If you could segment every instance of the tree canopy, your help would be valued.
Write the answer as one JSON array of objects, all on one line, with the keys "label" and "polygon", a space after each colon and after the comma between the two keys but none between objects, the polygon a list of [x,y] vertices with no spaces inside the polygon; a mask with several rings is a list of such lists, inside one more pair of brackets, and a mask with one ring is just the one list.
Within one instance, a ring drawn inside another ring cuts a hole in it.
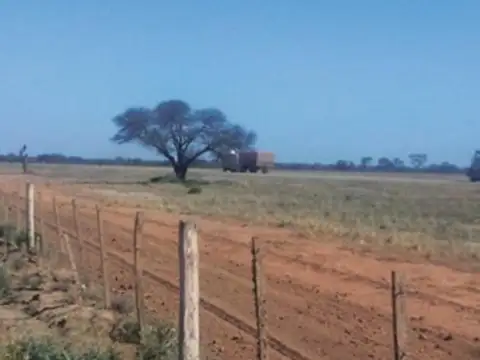
[{"label": "tree canopy", "polygon": [[155,151],[170,163],[178,179],[185,180],[188,169],[194,161],[204,156],[218,156],[224,151],[232,149],[239,150],[249,149],[254,146],[257,138],[256,133],[246,129],[240,125],[231,123],[223,112],[214,108],[210,108],[195,110],[191,108],[189,104],[181,100],[170,100],[159,103],[154,109],[142,107],[130,108],[112,119],[118,130],[110,140],[118,144],[131,143],[136,143],[144,147]]}]

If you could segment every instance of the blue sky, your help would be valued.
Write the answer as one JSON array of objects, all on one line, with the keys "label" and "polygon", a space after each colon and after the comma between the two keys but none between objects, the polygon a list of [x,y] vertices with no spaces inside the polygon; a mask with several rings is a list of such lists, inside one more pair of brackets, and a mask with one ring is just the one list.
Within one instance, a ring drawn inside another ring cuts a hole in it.
[{"label": "blue sky", "polygon": [[475,148],[480,148],[480,0],[422,0],[413,1],[355,0],[316,1],[258,0],[122,1],[4,0],[0,2],[0,120],[2,135],[0,152],[17,151],[23,142],[29,144],[29,153],[56,152],[86,156],[131,156],[152,157],[151,153],[133,146],[118,146],[107,141],[115,130],[110,118],[132,105],[154,106],[158,101],[174,98],[184,99],[194,107],[219,107],[233,121],[254,129],[259,135],[259,148],[276,152],[280,161],[333,161],[341,158],[357,161],[362,155],[403,157],[412,152],[427,152],[432,161],[447,160],[463,164],[468,162]]}]

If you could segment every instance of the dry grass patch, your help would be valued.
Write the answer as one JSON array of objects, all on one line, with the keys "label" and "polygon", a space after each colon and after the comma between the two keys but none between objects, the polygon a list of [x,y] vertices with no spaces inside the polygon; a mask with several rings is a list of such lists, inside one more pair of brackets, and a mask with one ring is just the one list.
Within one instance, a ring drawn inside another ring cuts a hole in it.
[{"label": "dry grass patch", "polygon": [[114,295],[111,300],[111,307],[112,309],[120,314],[128,314],[132,313],[135,308],[134,300],[133,300],[132,296],[129,296],[125,294],[121,294],[123,295]]},{"label": "dry grass patch", "polygon": [[[395,244],[422,251],[435,251],[439,248],[446,253],[473,254],[480,253],[480,187],[476,184],[471,184],[462,176],[387,174],[368,174],[289,172],[276,171],[269,175],[253,174],[225,174],[218,170],[203,170],[193,169],[189,174],[189,182],[185,185],[171,179],[169,168],[128,167],[114,166],[36,165],[35,172],[68,184],[64,189],[72,194],[87,194],[91,196],[107,198],[107,204],[149,208],[174,213],[238,219],[247,222],[283,228],[295,228],[309,236],[327,234],[341,237],[350,243]],[[156,176],[155,183],[147,182]]]},{"label": "dry grass patch", "polygon": [[440,247],[447,251],[476,253],[480,242],[480,187],[465,182],[406,179],[401,181],[361,179],[352,179],[347,175],[343,178],[330,179],[318,177],[314,178],[267,176],[246,176],[237,174],[229,176],[229,181],[212,181],[201,186],[202,190],[192,195],[184,186],[173,183],[160,183],[147,186],[125,185],[91,185],[91,191],[107,196],[111,205],[122,204],[150,208],[175,213],[234,218],[249,222],[274,226],[296,228],[312,236],[323,233],[336,235],[346,239],[377,243],[405,245],[419,250]]}]

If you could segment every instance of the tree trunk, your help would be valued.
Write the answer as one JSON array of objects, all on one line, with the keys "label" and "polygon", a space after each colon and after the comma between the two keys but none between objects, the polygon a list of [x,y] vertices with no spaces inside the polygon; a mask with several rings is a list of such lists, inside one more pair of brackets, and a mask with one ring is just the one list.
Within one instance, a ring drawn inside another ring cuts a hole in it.
[{"label": "tree trunk", "polygon": [[174,166],[174,171],[177,179],[183,182],[184,181],[186,180],[187,170],[188,172],[188,167],[184,165],[180,164],[178,164]]}]

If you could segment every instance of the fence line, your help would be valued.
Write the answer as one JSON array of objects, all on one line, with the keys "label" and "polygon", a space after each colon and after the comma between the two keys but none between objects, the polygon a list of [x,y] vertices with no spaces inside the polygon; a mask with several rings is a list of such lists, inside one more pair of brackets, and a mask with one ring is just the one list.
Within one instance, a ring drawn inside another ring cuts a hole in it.
[{"label": "fence line", "polygon": [[[133,258],[131,263],[106,248],[102,210],[97,204],[95,208],[96,218],[96,236],[98,244],[86,239],[80,228],[78,208],[75,198],[70,202],[73,225],[73,234],[60,223],[57,197],[52,197],[53,224],[46,222],[43,210],[43,195],[39,192],[36,197],[33,185],[28,183],[25,189],[25,210],[22,210],[22,194],[0,191],[0,209],[3,213],[3,225],[8,224],[11,220],[10,213],[13,213],[17,231],[22,230],[22,212],[25,212],[25,231],[28,231],[28,251],[37,251],[41,258],[46,256],[47,245],[52,241],[60,251],[61,255],[65,255],[75,276],[77,302],[82,303],[82,284],[79,273],[83,271],[87,246],[99,253],[104,293],[103,297],[105,308],[111,308],[111,299],[109,278],[110,258],[130,268],[134,274],[134,282],[136,314],[141,335],[145,326],[145,297],[143,283],[144,276],[176,289],[180,295],[179,322],[179,360],[200,360],[200,336],[199,313],[200,305],[212,308],[219,312],[224,311],[211,300],[206,301],[201,296],[199,286],[199,268],[198,235],[195,223],[179,221],[179,239],[178,244],[180,283],[178,287],[159,277],[144,267],[142,260],[143,249],[142,244],[145,219],[143,212],[136,212],[132,234],[132,242]],[[257,339],[257,360],[265,360],[269,358],[269,344],[278,349],[280,341],[268,333],[265,295],[266,289],[262,263],[266,251],[255,236],[251,241],[253,302],[255,307],[256,330],[252,333]],[[406,360],[408,331],[407,327],[406,300],[403,275],[392,271],[391,276],[392,328],[392,352],[394,360]],[[57,239],[50,240],[46,234],[45,225],[53,229]],[[72,246],[72,238],[79,247],[78,255],[80,260],[77,264]],[[308,358],[291,350],[293,359],[308,359]],[[38,223],[38,232],[34,232],[36,219]],[[8,249],[8,240],[4,244]],[[251,332],[248,327],[244,331]]]}]

